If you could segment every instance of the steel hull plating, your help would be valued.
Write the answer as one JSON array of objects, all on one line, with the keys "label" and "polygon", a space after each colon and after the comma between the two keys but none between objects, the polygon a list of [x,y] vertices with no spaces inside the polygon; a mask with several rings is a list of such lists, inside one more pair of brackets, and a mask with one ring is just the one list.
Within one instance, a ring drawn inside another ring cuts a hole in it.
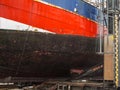
[{"label": "steel hull plating", "polygon": [[0,17],[2,17],[14,20],[20,22],[40,28],[53,32],[57,33],[58,34],[73,34],[88,37],[96,37],[97,35],[98,27],[97,22],[95,22],[89,19],[82,16],[65,10],[57,7],[40,2],[37,2],[33,0],[16,0],[18,1],[12,0],[1,0],[0,3]]},{"label": "steel hull plating", "polygon": [[70,75],[70,70],[73,69],[77,68],[85,70],[89,68],[98,64],[103,63],[103,55],[100,55],[96,54],[96,38],[90,38],[78,36],[68,35],[62,35],[50,34],[31,32],[3,30],[0,30],[0,76],[3,77],[11,76],[24,77],[69,77]]},{"label": "steel hull plating", "polygon": [[49,3],[53,5],[58,6],[62,8],[70,11],[74,13],[76,13],[90,19],[94,21],[98,21],[99,13],[99,9],[89,4],[82,0],[70,0],[72,1],[66,0],[41,0],[48,3]]},{"label": "steel hull plating", "polygon": [[[1,0],[0,3],[0,17],[2,17],[14,20],[23,23],[36,27],[44,29],[53,32],[58,33],[56,34],[47,34],[36,32],[15,31],[9,30],[0,30],[0,76],[2,77],[6,77],[10,76],[15,77],[48,77],[52,78],[57,77],[69,77],[70,75],[70,70],[78,68],[76,69],[86,70],[98,64],[104,63],[103,62],[103,55],[100,55],[96,54],[98,46],[97,37],[98,25],[96,18],[97,12],[94,8],[94,6],[92,11],[96,11],[91,13],[95,15],[88,15],[86,9],[87,11],[86,5],[90,6],[89,5],[85,3],[81,4],[85,10],[82,11],[77,14],[59,7],[47,4],[42,2],[38,2],[34,0]],[[75,8],[80,8],[80,4]],[[60,34],[70,34],[68,35],[58,35]],[[81,13],[83,13],[83,17],[82,15]]]}]

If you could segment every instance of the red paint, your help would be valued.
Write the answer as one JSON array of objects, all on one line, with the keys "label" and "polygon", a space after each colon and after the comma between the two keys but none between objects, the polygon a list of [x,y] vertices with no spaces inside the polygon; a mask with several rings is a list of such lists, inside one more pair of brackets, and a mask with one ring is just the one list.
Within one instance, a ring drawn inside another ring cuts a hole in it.
[{"label": "red paint", "polygon": [[74,14],[62,9],[57,8],[52,6],[31,0],[0,0],[0,17],[2,17],[10,19],[27,24],[36,27],[45,29],[49,31],[54,32],[58,34],[72,34],[84,36],[91,37],[96,37],[97,33],[97,23],[87,19],[88,18],[83,17],[79,15]]}]

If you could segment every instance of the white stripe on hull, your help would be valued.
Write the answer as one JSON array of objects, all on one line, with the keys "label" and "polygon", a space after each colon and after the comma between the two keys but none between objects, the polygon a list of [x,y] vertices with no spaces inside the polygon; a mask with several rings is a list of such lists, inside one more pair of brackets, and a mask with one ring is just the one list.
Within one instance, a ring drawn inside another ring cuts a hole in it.
[{"label": "white stripe on hull", "polygon": [[50,33],[54,33],[43,29],[42,29],[30,26],[30,25],[25,24],[18,22],[8,19],[7,19],[0,17],[0,29],[6,29],[17,30],[21,30],[26,31],[24,30],[32,31],[41,32]]}]

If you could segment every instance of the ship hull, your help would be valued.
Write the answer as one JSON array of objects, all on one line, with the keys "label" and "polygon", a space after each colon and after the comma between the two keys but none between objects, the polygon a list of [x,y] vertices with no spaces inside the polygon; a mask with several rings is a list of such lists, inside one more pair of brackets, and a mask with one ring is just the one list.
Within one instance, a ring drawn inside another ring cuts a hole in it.
[{"label": "ship hull", "polygon": [[[70,77],[70,70],[73,69],[79,69],[85,71],[90,68],[98,64],[102,64],[103,62],[103,55],[97,54],[98,49],[99,42],[98,44],[99,39],[97,37],[98,27],[97,16],[97,12],[95,7],[91,7],[91,9],[88,8],[89,5],[85,3],[78,2],[76,2],[80,4],[76,7],[79,11],[82,5],[82,10],[75,13],[73,10],[74,8],[71,10],[55,6],[56,4],[52,5],[44,2],[45,0],[39,2],[35,0],[1,0],[0,3],[0,17],[1,17],[13,20],[29,25],[40,28],[56,33],[57,34],[47,34],[38,32],[18,31],[20,30],[15,31],[11,30],[0,30],[0,76],[2,77],[6,77],[10,76],[15,77],[48,77],[52,78],[59,77]],[[87,13],[89,10],[91,13]],[[73,4],[76,5],[78,4]]]},{"label": "ship hull", "polygon": [[102,64],[103,62],[103,55],[96,54],[96,49],[97,45],[96,44],[97,38],[90,38],[78,36],[70,35],[47,34],[44,33],[34,32],[16,31],[8,30],[0,30],[0,76],[2,77],[6,77],[10,76],[15,77],[49,77],[53,78],[58,77],[70,77],[70,70],[78,68],[76,69],[86,70],[98,64]]},{"label": "ship hull", "polygon": [[70,34],[83,36],[90,37],[95,37],[97,36],[98,28],[98,23],[81,15],[74,13],[58,7],[56,6],[51,5],[41,2],[37,2],[33,0],[19,0],[15,1],[11,0],[1,0],[0,3],[0,17],[4,17],[5,18],[10,19],[23,23],[36,27],[44,29],[58,34]]}]

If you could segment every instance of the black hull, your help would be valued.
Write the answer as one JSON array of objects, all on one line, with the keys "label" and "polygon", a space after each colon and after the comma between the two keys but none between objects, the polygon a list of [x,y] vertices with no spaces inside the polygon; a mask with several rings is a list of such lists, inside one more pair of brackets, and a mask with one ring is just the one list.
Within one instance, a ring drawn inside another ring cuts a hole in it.
[{"label": "black hull", "polygon": [[34,32],[16,31],[4,30],[0,30],[0,76],[2,77],[6,77],[10,76],[15,77],[48,77],[52,78],[57,77],[69,77],[70,75],[70,69],[78,68],[81,69],[87,69],[101,63],[103,63],[103,55],[96,54],[96,44],[97,38],[91,38],[78,36],[68,35],[63,35],[49,34]]}]

